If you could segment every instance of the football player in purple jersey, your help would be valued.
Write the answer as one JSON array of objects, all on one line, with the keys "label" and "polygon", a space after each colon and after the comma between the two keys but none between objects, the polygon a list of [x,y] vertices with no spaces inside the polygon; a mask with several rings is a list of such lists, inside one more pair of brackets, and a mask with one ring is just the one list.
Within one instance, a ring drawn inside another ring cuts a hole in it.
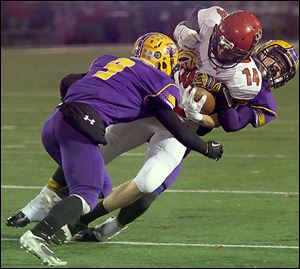
[{"label": "football player in purple jersey", "polygon": [[[104,55],[95,60],[85,76],[71,85],[63,100],[45,122],[42,131],[42,142],[47,152],[63,169],[70,196],[64,198],[52,207],[47,215],[34,227],[23,234],[20,239],[21,246],[42,260],[44,264],[56,266],[65,265],[65,261],[60,260],[49,247],[52,236],[64,225],[75,222],[81,215],[93,210],[97,203],[99,195],[103,194],[105,186],[111,186],[111,180],[105,169],[103,156],[98,147],[99,144],[107,144],[105,137],[105,128],[114,123],[128,122],[147,117],[155,116],[172,135],[185,146],[194,150],[214,160],[221,158],[223,151],[222,145],[213,141],[204,142],[195,132],[181,121],[173,109],[180,100],[180,91],[170,76],[178,60],[178,51],[174,42],[168,37],[159,33],[149,33],[140,37],[135,44],[132,58],[122,58],[111,55]],[[131,197],[122,197],[125,201]]]},{"label": "football player in purple jersey", "polygon": [[[295,76],[298,63],[298,57],[292,45],[284,41],[276,40],[265,43],[258,48],[255,55],[256,62],[263,74],[263,86],[257,96],[246,105],[234,107],[229,107],[224,110],[219,110],[217,114],[212,115],[217,126],[221,125],[224,130],[228,132],[232,132],[240,130],[250,123],[254,127],[259,127],[264,125],[276,118],[277,110],[276,103],[270,88],[277,88],[282,86]],[[180,164],[167,178],[163,184],[152,193],[144,194],[142,198],[127,206],[122,208],[117,217],[108,220],[95,228],[90,228],[79,233],[75,238],[81,241],[103,241],[108,239],[117,234],[136,218],[143,214],[160,193],[169,187],[175,180],[180,171]],[[108,133],[107,139],[111,139],[115,144],[119,144],[118,151],[109,143],[106,150],[106,146],[101,148],[106,158],[106,162],[110,162],[114,158],[123,152],[141,144],[145,142],[148,138],[143,137],[143,132],[148,133],[149,139],[159,129],[154,129],[150,118],[122,125],[120,124],[112,126],[113,134]],[[8,225],[16,227],[24,226],[38,218],[36,214],[39,212],[43,215],[43,210],[35,207],[40,203],[39,196],[44,196],[41,193],[36,199],[32,201],[22,210],[8,220]],[[63,173],[60,167],[50,180],[47,186],[51,189],[59,189],[58,182],[65,186]],[[63,96],[66,90],[73,82],[82,77],[82,75],[71,75],[62,81],[61,91]],[[101,207],[97,207],[94,211],[81,218],[82,222],[89,223],[101,215]],[[132,137],[136,140],[136,144],[127,148],[128,143],[121,143],[117,140],[115,140],[117,136]],[[201,126],[198,130],[198,135],[203,135],[212,129]],[[214,88],[222,86],[211,78],[212,85],[209,87]],[[23,212],[30,216],[29,220]],[[186,111],[189,116],[191,116],[190,111]],[[134,134],[140,132],[139,136]],[[115,152],[114,156],[111,152]]]}]

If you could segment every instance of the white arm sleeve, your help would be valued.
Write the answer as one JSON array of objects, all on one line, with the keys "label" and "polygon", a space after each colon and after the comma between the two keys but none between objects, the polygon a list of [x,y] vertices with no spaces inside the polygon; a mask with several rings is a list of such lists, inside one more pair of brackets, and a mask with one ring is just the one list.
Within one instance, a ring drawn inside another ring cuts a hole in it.
[{"label": "white arm sleeve", "polygon": [[186,50],[194,49],[198,43],[199,41],[199,34],[194,30],[189,28],[185,25],[181,23],[176,26],[176,27],[173,34],[174,38],[177,42],[178,45],[181,49]]},{"label": "white arm sleeve", "polygon": [[209,8],[199,10],[197,14],[198,25],[199,27],[199,32],[196,31],[186,26],[186,21],[179,23],[176,27],[173,34],[174,38],[177,42],[180,48],[184,50],[194,49],[200,42],[204,42],[205,39],[209,38],[208,33],[211,33],[211,28],[220,23],[221,19],[228,13],[224,9],[218,6],[214,6]]},{"label": "white arm sleeve", "polygon": [[211,30],[209,30],[217,24],[220,24],[222,18],[227,12],[222,8],[218,6],[214,6],[209,8],[200,10],[198,12],[198,18],[199,34],[200,42],[208,38],[209,40],[208,32],[212,31]]}]

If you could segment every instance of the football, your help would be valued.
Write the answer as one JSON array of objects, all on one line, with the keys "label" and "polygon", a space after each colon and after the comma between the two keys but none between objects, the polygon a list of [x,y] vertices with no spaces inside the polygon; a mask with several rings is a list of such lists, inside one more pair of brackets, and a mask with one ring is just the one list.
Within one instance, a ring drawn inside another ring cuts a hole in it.
[{"label": "football", "polygon": [[201,111],[202,114],[209,115],[213,113],[215,109],[216,104],[215,97],[208,91],[202,88],[197,88],[197,90],[194,97],[194,101],[198,102],[204,94],[205,95],[207,96],[206,102],[205,102]]}]

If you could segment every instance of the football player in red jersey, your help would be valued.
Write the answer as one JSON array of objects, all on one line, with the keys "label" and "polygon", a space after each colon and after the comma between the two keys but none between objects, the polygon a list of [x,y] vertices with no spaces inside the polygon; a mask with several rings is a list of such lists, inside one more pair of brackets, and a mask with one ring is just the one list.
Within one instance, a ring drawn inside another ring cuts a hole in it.
[{"label": "football player in red jersey", "polygon": [[[180,49],[189,54],[195,55],[195,63],[200,73],[205,73],[224,83],[228,89],[231,96],[236,99],[242,101],[251,99],[255,97],[261,88],[261,74],[251,56],[253,54],[255,47],[262,37],[262,27],[260,21],[251,13],[247,11],[236,11],[229,14],[222,8],[218,6],[214,6],[206,9],[200,9],[196,7],[189,19],[178,24],[174,31],[174,37]],[[252,78],[249,84],[249,76]]]}]

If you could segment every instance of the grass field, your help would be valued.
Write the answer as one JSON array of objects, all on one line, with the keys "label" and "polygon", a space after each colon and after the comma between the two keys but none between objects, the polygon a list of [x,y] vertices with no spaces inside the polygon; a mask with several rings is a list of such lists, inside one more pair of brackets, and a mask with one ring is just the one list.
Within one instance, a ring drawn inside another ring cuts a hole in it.
[{"label": "grass field", "polygon": [[[255,129],[250,126],[240,132],[228,134],[218,128],[205,139],[213,138],[223,143],[225,152],[221,161],[215,162],[193,153],[185,160],[183,170],[177,182],[154,203],[147,213],[131,224],[129,228],[108,243],[72,243],[52,247],[60,258],[68,261],[68,267],[100,267],[104,268],[115,267],[132,268],[145,267],[240,268],[299,268],[299,192],[299,73],[287,86],[274,92],[279,109],[277,120],[259,129]],[[84,72],[98,55],[105,53],[113,53],[128,57],[129,46],[111,46],[110,47],[58,50],[2,50],[1,65],[1,214],[1,267],[42,267],[38,259],[20,249],[18,239],[27,228],[12,229],[5,226],[5,218],[15,213],[37,194],[56,168],[55,164],[46,153],[41,143],[40,134],[43,122],[59,101],[58,85],[61,78],[70,73]],[[135,175],[142,164],[145,145],[119,157],[107,166],[116,186]]]}]

